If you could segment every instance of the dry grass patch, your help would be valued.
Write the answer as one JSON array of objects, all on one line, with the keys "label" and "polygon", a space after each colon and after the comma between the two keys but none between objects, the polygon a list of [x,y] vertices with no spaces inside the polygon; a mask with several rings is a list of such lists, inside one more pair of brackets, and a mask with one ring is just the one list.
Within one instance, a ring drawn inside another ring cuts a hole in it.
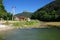
[{"label": "dry grass patch", "polygon": [[46,22],[45,25],[57,26],[60,26],[60,22]]}]

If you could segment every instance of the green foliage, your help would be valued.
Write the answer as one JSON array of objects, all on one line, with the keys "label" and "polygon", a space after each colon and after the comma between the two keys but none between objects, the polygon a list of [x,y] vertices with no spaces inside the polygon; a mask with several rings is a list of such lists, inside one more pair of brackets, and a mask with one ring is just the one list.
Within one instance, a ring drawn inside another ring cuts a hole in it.
[{"label": "green foliage", "polygon": [[12,14],[11,13],[7,13],[7,17],[6,15],[7,20],[12,20]]},{"label": "green foliage", "polygon": [[19,27],[23,27],[24,23],[22,22],[16,22],[12,24],[14,25],[12,26]]},{"label": "green foliage", "polygon": [[32,20],[33,21],[26,21],[20,22],[22,21],[13,23],[13,26],[18,27],[25,27],[25,25],[28,26],[32,26],[38,24],[36,23],[40,23],[39,22],[35,20],[36,21]]},{"label": "green foliage", "polygon": [[0,4],[2,4],[2,0],[0,0]]},{"label": "green foliage", "polygon": [[37,23],[37,21],[29,21],[25,22],[25,25],[33,25]]},{"label": "green foliage", "polygon": [[11,13],[7,13],[7,12],[4,7],[2,1],[4,0],[0,0],[0,18],[3,18],[4,20],[8,20],[6,19],[11,20],[12,18],[12,14]]},{"label": "green foliage", "polygon": [[60,6],[58,5],[60,2],[58,4],[58,0],[54,1],[40,9],[39,8],[36,12],[35,11],[31,17],[31,19],[37,19],[43,21],[60,21]]}]

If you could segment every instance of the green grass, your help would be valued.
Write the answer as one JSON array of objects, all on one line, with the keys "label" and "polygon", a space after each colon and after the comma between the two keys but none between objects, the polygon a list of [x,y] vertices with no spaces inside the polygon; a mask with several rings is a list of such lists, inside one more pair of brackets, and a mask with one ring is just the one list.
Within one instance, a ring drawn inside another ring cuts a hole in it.
[{"label": "green grass", "polygon": [[17,27],[22,26],[25,24],[22,22],[16,22],[12,24],[14,25],[13,26]]},{"label": "green grass", "polygon": [[25,25],[33,25],[39,22],[35,21],[27,21],[26,23],[25,21]]},{"label": "green grass", "polygon": [[23,21],[15,22],[14,21],[13,26],[18,27],[24,27],[25,25],[28,26],[32,26],[40,22],[37,22],[39,21],[33,20],[31,21]]},{"label": "green grass", "polygon": [[0,38],[0,39],[1,40],[6,40],[1,37]]},{"label": "green grass", "polygon": [[3,24],[8,25],[10,24],[9,21],[7,21]]}]

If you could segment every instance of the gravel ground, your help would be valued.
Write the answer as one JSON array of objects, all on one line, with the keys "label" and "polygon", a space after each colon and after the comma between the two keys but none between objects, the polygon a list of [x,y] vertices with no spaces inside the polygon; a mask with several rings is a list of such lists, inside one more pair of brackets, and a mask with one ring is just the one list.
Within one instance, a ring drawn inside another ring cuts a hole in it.
[{"label": "gravel ground", "polygon": [[0,24],[0,31],[5,31],[6,30],[13,29],[13,27],[6,25]]}]

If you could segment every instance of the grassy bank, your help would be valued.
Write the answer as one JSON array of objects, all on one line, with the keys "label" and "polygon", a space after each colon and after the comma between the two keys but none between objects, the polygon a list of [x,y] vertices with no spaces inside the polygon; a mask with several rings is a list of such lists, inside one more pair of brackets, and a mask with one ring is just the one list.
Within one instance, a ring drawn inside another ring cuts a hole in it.
[{"label": "grassy bank", "polygon": [[7,21],[3,24],[8,25],[10,25],[15,28],[35,28],[36,27],[37,28],[40,24],[41,23],[37,20],[33,20],[29,21]]},{"label": "grassy bank", "polygon": [[40,22],[36,20],[33,20],[29,21],[24,21],[14,22],[13,25],[14,27],[21,28],[33,28],[39,26]]},{"label": "grassy bank", "polygon": [[36,20],[32,20],[30,21],[6,21],[5,23],[6,25],[10,25],[15,28],[48,28],[46,27],[51,26],[60,27],[60,22],[43,22]]}]

